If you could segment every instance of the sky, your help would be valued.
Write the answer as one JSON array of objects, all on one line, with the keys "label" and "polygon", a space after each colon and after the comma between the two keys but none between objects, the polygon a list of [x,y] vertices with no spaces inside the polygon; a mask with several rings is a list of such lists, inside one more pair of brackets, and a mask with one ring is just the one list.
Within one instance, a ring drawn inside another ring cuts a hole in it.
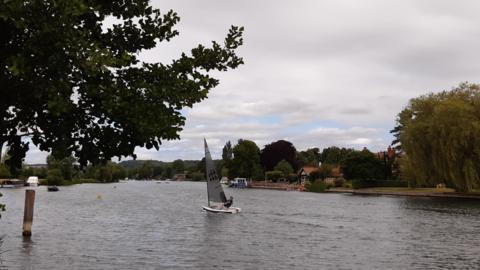
[{"label": "sky", "polygon": [[[201,159],[203,155],[203,138],[207,138],[213,158],[220,158],[222,148],[228,140],[235,144],[238,139],[254,140],[261,150],[266,144],[283,139],[292,142],[298,151],[314,147],[325,148],[333,145],[358,149],[365,147],[373,151],[385,150],[392,141],[390,130],[394,127],[396,116],[408,103],[409,99],[431,92],[447,90],[465,81],[479,83],[480,65],[478,49],[480,45],[480,1],[406,0],[399,1],[383,0],[261,0],[153,0],[152,5],[164,12],[171,9],[177,12],[181,19],[176,28],[181,34],[170,42],[158,44],[156,48],[141,53],[139,57],[142,61],[167,63],[199,44],[209,45],[212,40],[222,42],[231,25],[245,26],[244,45],[237,51],[246,64],[225,73],[214,73],[221,84],[209,92],[208,99],[182,111],[187,120],[180,140],[164,142],[159,151],[136,148],[137,158],[170,161],[177,159]],[[33,147],[27,155],[26,163],[44,163],[46,154]]]}]

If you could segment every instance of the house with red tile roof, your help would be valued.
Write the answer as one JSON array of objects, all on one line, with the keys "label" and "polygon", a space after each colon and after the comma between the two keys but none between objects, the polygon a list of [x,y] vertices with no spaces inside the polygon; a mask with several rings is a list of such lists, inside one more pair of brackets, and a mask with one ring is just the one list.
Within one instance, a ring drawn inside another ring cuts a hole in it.
[{"label": "house with red tile roof", "polygon": [[299,179],[300,183],[303,184],[309,179],[310,174],[315,171],[318,171],[319,169],[318,167],[308,166],[304,166],[302,167],[301,167],[297,174]]}]

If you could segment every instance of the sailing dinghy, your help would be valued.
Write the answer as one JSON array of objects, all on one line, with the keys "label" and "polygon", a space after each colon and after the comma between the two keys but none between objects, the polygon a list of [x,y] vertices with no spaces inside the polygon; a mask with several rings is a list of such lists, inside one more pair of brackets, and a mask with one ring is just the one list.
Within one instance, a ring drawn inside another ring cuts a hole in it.
[{"label": "sailing dinghy", "polygon": [[224,204],[227,200],[219,179],[216,173],[214,164],[210,154],[206,140],[204,138],[205,156],[206,168],[207,184],[208,206],[202,206],[203,209],[209,212],[222,213],[239,213],[241,210],[241,208],[233,207],[225,207]]}]

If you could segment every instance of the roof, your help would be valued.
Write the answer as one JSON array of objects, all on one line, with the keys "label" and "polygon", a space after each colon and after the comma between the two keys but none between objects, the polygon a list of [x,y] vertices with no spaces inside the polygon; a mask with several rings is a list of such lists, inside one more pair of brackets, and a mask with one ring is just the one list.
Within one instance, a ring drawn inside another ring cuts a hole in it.
[{"label": "roof", "polygon": [[342,174],[340,166],[336,166],[334,167],[333,167],[331,171],[332,175],[332,177],[337,177],[335,178],[342,177]]},{"label": "roof", "polygon": [[298,174],[301,174],[302,172],[302,171],[306,173],[308,175],[313,172],[317,170],[318,170],[318,168],[313,166],[304,166],[299,170]]}]

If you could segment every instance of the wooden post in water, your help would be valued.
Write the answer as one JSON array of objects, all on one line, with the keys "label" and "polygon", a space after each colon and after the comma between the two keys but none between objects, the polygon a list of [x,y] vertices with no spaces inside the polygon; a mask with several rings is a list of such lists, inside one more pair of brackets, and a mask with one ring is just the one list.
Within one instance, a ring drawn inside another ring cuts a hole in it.
[{"label": "wooden post in water", "polygon": [[26,190],[25,199],[24,217],[23,226],[23,236],[28,237],[32,236],[31,235],[31,231],[33,219],[34,205],[35,195],[35,191],[33,190]]}]

